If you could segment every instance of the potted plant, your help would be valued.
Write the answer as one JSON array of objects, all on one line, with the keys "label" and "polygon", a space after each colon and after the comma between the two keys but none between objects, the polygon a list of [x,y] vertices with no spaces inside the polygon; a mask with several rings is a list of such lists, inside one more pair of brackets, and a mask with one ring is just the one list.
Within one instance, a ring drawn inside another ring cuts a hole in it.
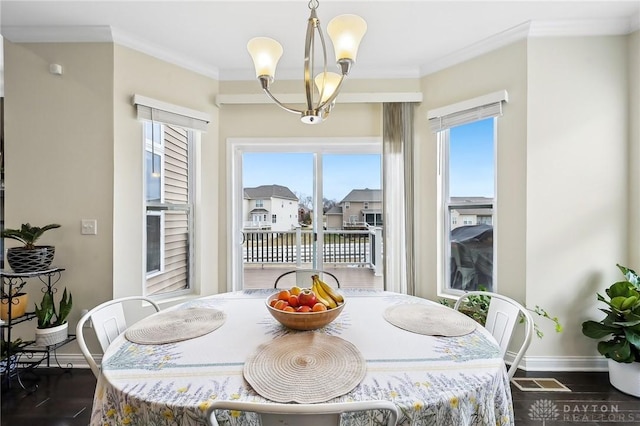
[{"label": "potted plant", "polygon": [[7,261],[12,270],[17,273],[25,273],[46,270],[51,264],[53,260],[55,252],[55,247],[50,245],[42,246],[36,246],[35,243],[46,231],[60,227],[60,224],[50,224],[43,227],[32,226],[28,223],[21,225],[20,229],[4,229],[0,235],[3,238],[13,239],[23,243],[23,247],[12,247],[7,250]]},{"label": "potted plant", "polygon": [[10,294],[4,290],[4,285],[0,291],[0,319],[5,321],[9,319],[9,305],[11,308],[11,318],[13,319],[21,317],[25,314],[28,302],[28,294],[21,291],[22,285],[11,289]]},{"label": "potted plant", "polygon": [[605,303],[608,307],[599,309],[607,315],[599,321],[588,320],[582,323],[582,331],[585,336],[599,340],[597,347],[598,352],[607,358],[608,362],[610,383],[622,392],[640,397],[640,281],[636,272],[626,267],[616,264],[626,279],[612,284],[606,291],[607,298],[597,293],[597,300]]},{"label": "potted plant", "polygon": [[41,346],[50,346],[63,341],[68,337],[68,324],[66,320],[71,311],[72,305],[72,297],[70,293],[68,295],[65,287],[57,310],[56,308],[52,291],[46,291],[43,296],[40,306],[36,304],[35,308],[35,312],[38,322],[36,333],[36,345]]},{"label": "potted plant", "polygon": [[[489,296],[481,295],[474,295],[469,297],[459,306],[459,311],[473,319],[477,322],[484,326],[486,322],[488,312],[491,299]],[[536,305],[534,309],[526,308],[530,311],[554,323],[555,331],[559,333],[562,332],[563,328],[557,316],[552,316],[544,309],[537,305]],[[534,329],[538,338],[541,338],[545,335],[534,321]],[[438,301],[445,306],[452,307],[448,299],[442,299]],[[479,286],[479,290],[484,291],[488,291],[483,286]],[[523,321],[522,315],[519,321]]]},{"label": "potted plant", "polygon": [[25,347],[33,343],[33,341],[24,341],[20,338],[19,338],[11,342],[0,340],[0,373],[5,374],[10,374],[17,369],[18,359],[18,353]]}]

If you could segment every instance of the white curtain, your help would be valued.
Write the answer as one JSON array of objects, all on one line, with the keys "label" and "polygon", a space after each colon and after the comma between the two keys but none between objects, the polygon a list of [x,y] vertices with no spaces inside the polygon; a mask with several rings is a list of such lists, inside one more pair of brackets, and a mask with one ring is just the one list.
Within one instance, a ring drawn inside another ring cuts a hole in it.
[{"label": "white curtain", "polygon": [[414,219],[413,158],[413,147],[414,143],[413,122],[414,107],[412,103],[383,103],[383,162],[384,246],[384,281],[386,290],[415,295]]}]

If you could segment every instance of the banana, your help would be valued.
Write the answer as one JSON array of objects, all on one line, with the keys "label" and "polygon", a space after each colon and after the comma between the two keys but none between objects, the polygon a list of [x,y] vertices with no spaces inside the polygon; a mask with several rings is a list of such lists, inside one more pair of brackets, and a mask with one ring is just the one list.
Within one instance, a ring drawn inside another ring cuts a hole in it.
[{"label": "banana", "polygon": [[336,301],[329,295],[326,292],[317,279],[315,284],[316,288],[320,293],[323,298],[329,302],[329,303],[328,307],[333,309],[337,307],[338,305]]},{"label": "banana", "polygon": [[315,282],[312,285],[312,291],[315,293],[317,301],[323,304],[329,308],[330,310],[333,301],[334,306],[336,304],[335,303],[331,298],[331,302],[324,297],[323,294]]},{"label": "banana", "polygon": [[323,281],[319,279],[319,277],[318,276],[317,281],[318,286],[322,288],[326,294],[330,297],[338,304],[343,303],[344,299],[342,295],[337,292],[329,285]]}]

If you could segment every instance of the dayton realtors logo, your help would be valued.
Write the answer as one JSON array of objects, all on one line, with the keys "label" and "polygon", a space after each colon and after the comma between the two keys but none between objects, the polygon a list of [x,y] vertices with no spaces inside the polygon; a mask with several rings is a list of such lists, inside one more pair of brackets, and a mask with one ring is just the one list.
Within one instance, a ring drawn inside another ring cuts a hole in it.
[{"label": "dayton realtors logo", "polygon": [[640,407],[635,403],[631,401],[627,402],[620,402],[613,404],[602,401],[581,401],[581,402],[557,400],[538,400],[533,402],[529,409],[529,419],[534,420],[541,421],[543,426],[555,422],[596,423],[629,423],[640,422]]}]

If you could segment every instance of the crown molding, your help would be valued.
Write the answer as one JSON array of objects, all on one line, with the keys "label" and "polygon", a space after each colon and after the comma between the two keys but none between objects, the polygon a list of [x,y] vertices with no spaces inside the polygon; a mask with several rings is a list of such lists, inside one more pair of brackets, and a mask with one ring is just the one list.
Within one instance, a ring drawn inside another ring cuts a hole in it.
[{"label": "crown molding", "polygon": [[111,30],[111,26],[2,26],[2,36],[13,43],[54,43],[87,42],[112,42]]},{"label": "crown molding", "polygon": [[135,36],[127,32],[111,26],[2,26],[2,36],[13,43],[75,43],[98,42],[111,42],[146,54],[156,58],[217,80],[219,76],[218,69],[150,42]]},{"label": "crown molding", "polygon": [[451,54],[421,66],[421,76],[425,76],[485,54],[520,40],[536,37],[565,37],[588,36],[621,35],[628,34],[640,28],[640,13],[635,16],[617,19],[599,20],[536,21],[528,21],[459,50]]},{"label": "crown molding", "polygon": [[[351,77],[361,79],[389,79],[420,78],[452,66],[485,54],[515,42],[532,37],[558,37],[583,36],[622,35],[631,33],[640,29],[640,13],[630,17],[604,20],[548,21],[528,21],[447,55],[418,67],[390,68],[370,70],[354,68]],[[2,26],[2,36],[11,42],[20,43],[73,42],[112,42],[146,54],[216,80],[225,81],[242,81],[253,80],[254,76],[252,70],[220,70],[215,66],[198,61],[174,51],[160,46],[119,29],[109,26]],[[279,69],[277,78],[284,80],[299,78],[300,69]]]},{"label": "crown molding", "polygon": [[526,39],[529,33],[530,22],[526,22],[521,24],[459,50],[422,66],[421,69],[421,76],[425,76],[477,57],[520,40]]},{"label": "crown molding", "polygon": [[157,45],[148,41],[135,36],[123,30],[112,27],[112,37],[114,43],[146,54],[156,58],[181,67],[205,76],[218,80],[219,78],[219,73],[217,68],[195,60],[187,56],[179,54],[175,51]]},{"label": "crown molding", "polygon": [[583,20],[561,21],[531,21],[529,37],[559,37],[582,36],[626,35],[632,32],[632,17],[624,18],[600,20]]}]

